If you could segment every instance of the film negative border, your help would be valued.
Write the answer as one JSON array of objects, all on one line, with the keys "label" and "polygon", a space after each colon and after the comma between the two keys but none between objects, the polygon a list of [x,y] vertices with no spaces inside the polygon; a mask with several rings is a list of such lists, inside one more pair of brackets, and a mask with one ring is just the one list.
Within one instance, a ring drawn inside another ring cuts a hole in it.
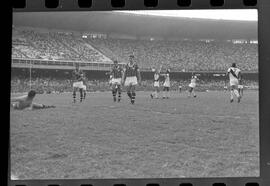
[{"label": "film negative border", "polygon": [[[216,0],[159,0],[157,6],[145,6],[145,0],[121,0],[120,4],[115,0],[91,0],[91,3],[85,3],[79,4],[78,0],[59,0],[58,6],[54,6],[47,8],[45,6],[45,0],[13,0],[13,12],[19,12],[58,11],[75,11],[120,10],[158,10],[165,9],[169,10],[176,9],[258,9],[258,16],[259,64],[259,79],[260,89],[259,93],[260,101],[259,109],[260,111],[260,177],[256,178],[197,178],[191,179],[193,178],[147,179],[105,179],[51,180],[10,180],[10,173],[8,173],[9,176],[8,185],[13,186],[83,186],[269,186],[270,184],[270,126],[270,114],[269,116],[270,101],[269,97],[270,93],[269,75],[270,67],[270,39],[269,35],[270,31],[270,23],[269,19],[270,15],[270,0]],[[55,0],[46,0],[50,2]]]},{"label": "film negative border", "polygon": [[126,10],[143,10],[178,9],[231,9],[254,9],[258,8],[259,0],[135,0],[74,0],[13,0],[13,11],[19,12],[22,11],[75,11],[98,10],[117,10],[121,9]]}]

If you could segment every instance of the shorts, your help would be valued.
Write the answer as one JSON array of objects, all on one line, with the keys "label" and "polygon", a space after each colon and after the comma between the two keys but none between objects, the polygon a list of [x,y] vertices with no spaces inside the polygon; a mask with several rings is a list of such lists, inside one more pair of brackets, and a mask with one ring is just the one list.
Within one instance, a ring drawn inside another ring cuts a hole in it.
[{"label": "shorts", "polygon": [[86,90],[86,85],[83,85],[82,88],[85,92]]},{"label": "shorts", "polygon": [[159,81],[155,81],[154,83],[154,87],[160,87]]},{"label": "shorts", "polygon": [[73,84],[73,88],[83,88],[83,82],[81,81],[77,81],[79,82],[74,82]]},{"label": "shorts", "polygon": [[131,76],[133,77],[126,77],[125,83],[124,84],[125,86],[136,85],[138,84],[137,79],[137,77],[135,76]]},{"label": "shorts", "polygon": [[234,80],[230,80],[230,86],[238,86],[239,82],[237,79],[232,79]]},{"label": "shorts", "polygon": [[113,78],[111,81],[112,85],[113,84],[121,85],[121,78]]},{"label": "shorts", "polygon": [[166,87],[170,87],[170,82],[164,82],[163,86]]},{"label": "shorts", "polygon": [[191,83],[190,82],[189,87],[194,88],[196,87],[196,84],[195,83]]},{"label": "shorts", "polygon": [[243,89],[245,87],[242,85],[238,85],[238,89]]}]

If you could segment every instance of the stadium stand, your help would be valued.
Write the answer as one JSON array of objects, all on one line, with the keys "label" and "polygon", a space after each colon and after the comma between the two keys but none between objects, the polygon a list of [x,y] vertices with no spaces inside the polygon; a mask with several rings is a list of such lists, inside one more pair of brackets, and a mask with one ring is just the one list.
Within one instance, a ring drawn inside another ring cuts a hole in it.
[{"label": "stadium stand", "polygon": [[162,63],[165,68],[170,68],[179,71],[225,71],[233,62],[237,63],[240,69],[247,71],[258,71],[258,44],[234,44],[231,42],[212,42],[183,40],[181,41],[160,41],[121,39],[114,39],[110,38],[104,39],[82,38],[71,34],[66,34],[54,32],[40,32],[32,30],[18,30],[13,34],[12,43],[12,57],[17,58],[39,59],[56,60],[79,61],[110,63],[113,59],[117,59],[121,62],[127,62],[129,54],[135,55],[136,60],[141,68],[149,69],[160,66]]}]

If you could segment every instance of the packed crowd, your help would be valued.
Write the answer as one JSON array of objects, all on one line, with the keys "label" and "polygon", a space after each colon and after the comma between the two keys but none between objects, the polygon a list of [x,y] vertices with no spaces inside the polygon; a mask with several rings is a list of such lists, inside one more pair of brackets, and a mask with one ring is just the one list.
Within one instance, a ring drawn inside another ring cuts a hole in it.
[{"label": "packed crowd", "polygon": [[58,60],[76,61],[99,62],[107,62],[111,60],[105,56],[88,44],[79,38],[72,35],[67,35],[54,32],[39,32],[31,30],[20,30],[22,31],[17,31],[12,40],[12,56],[16,58],[22,58],[22,57],[35,59]]},{"label": "packed crowd", "polygon": [[[72,81],[63,79],[49,78],[36,78],[31,80],[31,87],[29,79],[25,78],[14,77],[11,81],[11,92],[13,93],[26,92],[32,89],[36,90],[39,93],[55,93],[68,92],[72,92]],[[222,80],[200,80],[196,88],[198,91],[215,90],[224,90],[224,86],[227,84]],[[87,84],[87,91],[91,92],[100,91],[107,91],[111,90],[108,80],[89,80]],[[187,90],[190,80],[171,80],[171,91],[178,91],[180,85],[183,91]],[[142,91],[153,91],[153,80],[143,80],[140,86],[138,86],[137,90]],[[243,83],[244,86],[250,89],[258,89],[258,82],[249,80],[245,80]]]},{"label": "packed crowd", "polygon": [[[144,67],[156,67],[158,65],[162,64],[167,67],[180,71],[201,70],[205,71],[214,70],[222,70],[227,69],[232,62],[236,62],[241,69],[250,71],[258,69],[258,49],[256,44],[235,44],[226,42],[214,42],[208,43],[200,41],[148,41],[138,40],[116,39],[96,39],[94,40],[87,40],[102,50],[104,48],[108,48],[119,56],[119,60],[127,61],[127,57],[132,53],[134,54],[139,64]],[[104,51],[105,55],[106,51]]]},{"label": "packed crowd", "polygon": [[122,62],[126,62],[130,54],[134,55],[140,67],[148,69],[162,65],[178,71],[187,71],[200,70],[204,71],[221,70],[227,69],[230,64],[234,62],[238,65],[240,69],[250,71],[258,71],[258,48],[257,44],[235,44],[227,42],[212,42],[208,43],[201,41],[161,41],[118,39],[95,39],[83,38],[70,34],[64,34],[53,32],[39,32],[31,30],[21,30],[16,32],[13,36],[12,56],[20,58],[31,58],[36,59],[59,60],[78,61],[99,62],[111,62],[111,60],[116,58]]}]

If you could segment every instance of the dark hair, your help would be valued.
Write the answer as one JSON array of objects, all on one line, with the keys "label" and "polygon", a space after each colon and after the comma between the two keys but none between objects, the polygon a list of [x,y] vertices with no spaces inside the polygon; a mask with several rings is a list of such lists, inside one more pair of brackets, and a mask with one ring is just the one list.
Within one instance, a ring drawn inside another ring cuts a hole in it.
[{"label": "dark hair", "polygon": [[30,90],[28,93],[28,97],[35,97],[36,93],[34,90]]},{"label": "dark hair", "polygon": [[118,61],[116,60],[113,61],[114,63],[118,63]]},{"label": "dark hair", "polygon": [[133,58],[134,58],[134,55],[131,55],[128,57]]},{"label": "dark hair", "polygon": [[232,67],[236,67],[236,63],[232,63]]}]

